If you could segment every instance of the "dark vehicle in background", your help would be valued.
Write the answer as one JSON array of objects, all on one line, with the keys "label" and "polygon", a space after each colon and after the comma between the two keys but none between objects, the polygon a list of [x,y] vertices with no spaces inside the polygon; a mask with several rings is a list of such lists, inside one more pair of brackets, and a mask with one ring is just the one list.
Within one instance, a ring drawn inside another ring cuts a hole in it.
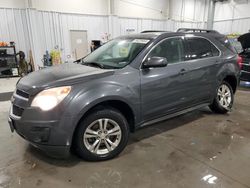
[{"label": "dark vehicle in background", "polygon": [[10,128],[36,147],[40,148],[50,155],[60,157],[68,155],[70,150],[74,149],[79,156],[87,160],[97,161],[110,159],[118,155],[127,145],[129,134],[137,129],[208,105],[215,113],[226,113],[232,109],[240,73],[239,65],[240,61],[237,54],[226,37],[213,30],[187,29],[182,29],[177,32],[150,32],[132,35],[122,36],[108,42],[87,56],[74,63],[68,63],[34,72],[22,78],[17,84],[12,98],[9,119]]},{"label": "dark vehicle in background", "polygon": [[242,62],[241,73],[240,80],[250,82],[250,33],[248,33],[241,35],[238,39],[238,40],[241,44],[242,48],[242,51],[238,53],[240,54],[238,55],[242,58]]}]

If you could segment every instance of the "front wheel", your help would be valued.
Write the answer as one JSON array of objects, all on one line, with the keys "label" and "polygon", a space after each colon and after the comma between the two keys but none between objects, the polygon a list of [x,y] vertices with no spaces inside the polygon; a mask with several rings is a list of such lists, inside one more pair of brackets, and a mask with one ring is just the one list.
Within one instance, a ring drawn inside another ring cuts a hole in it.
[{"label": "front wheel", "polygon": [[126,119],[120,112],[115,109],[103,109],[95,111],[86,117],[79,125],[76,131],[75,137],[74,139],[75,143],[75,148],[78,155],[82,158],[86,160],[93,161],[98,161],[105,160],[113,158],[119,154],[123,150],[127,144],[129,133],[128,124]]},{"label": "front wheel", "polygon": [[234,99],[234,94],[231,85],[225,81],[223,81],[218,88],[216,92],[216,96],[212,104],[209,106],[212,111],[218,113],[224,114],[231,110],[233,105]]}]

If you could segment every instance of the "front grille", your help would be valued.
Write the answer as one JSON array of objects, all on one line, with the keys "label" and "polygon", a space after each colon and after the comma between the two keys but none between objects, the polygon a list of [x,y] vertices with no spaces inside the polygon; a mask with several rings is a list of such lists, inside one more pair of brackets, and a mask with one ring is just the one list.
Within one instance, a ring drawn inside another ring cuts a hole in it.
[{"label": "front grille", "polygon": [[24,110],[24,109],[19,107],[15,105],[13,105],[12,112],[14,115],[21,117]]},{"label": "front grille", "polygon": [[11,100],[12,102],[12,108],[11,112],[13,116],[13,118],[18,119],[20,119],[25,109],[27,108],[29,100],[29,94],[22,90],[18,89],[17,88],[13,95]]},{"label": "front grille", "polygon": [[29,94],[21,90],[17,89],[16,92],[16,94],[25,98],[29,98]]}]

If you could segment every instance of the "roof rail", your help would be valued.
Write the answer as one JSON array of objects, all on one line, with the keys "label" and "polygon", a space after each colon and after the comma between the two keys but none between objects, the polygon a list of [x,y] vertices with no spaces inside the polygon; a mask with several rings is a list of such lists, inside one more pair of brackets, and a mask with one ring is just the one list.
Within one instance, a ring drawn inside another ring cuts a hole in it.
[{"label": "roof rail", "polygon": [[142,33],[146,33],[159,32],[169,32],[169,31],[155,30],[147,30],[140,32]]},{"label": "roof rail", "polygon": [[176,31],[179,32],[187,33],[191,32],[196,33],[194,32],[207,33],[217,33],[218,35],[219,32],[215,30],[200,29],[190,28],[180,28]]}]

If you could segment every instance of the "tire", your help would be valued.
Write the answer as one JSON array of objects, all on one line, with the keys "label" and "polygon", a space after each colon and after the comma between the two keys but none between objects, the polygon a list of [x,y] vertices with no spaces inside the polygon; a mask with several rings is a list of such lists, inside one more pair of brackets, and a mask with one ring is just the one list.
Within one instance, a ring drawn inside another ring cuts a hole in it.
[{"label": "tire", "polygon": [[[216,96],[212,104],[209,106],[212,111],[216,113],[224,114],[230,111],[231,111],[233,105],[234,99],[234,94],[231,86],[228,82],[224,81],[219,85],[219,86],[216,91]],[[224,91],[223,89],[224,87]]]},{"label": "tire", "polygon": [[128,123],[126,119],[119,111],[115,109],[110,108],[108,109],[99,109],[92,112],[87,117],[82,120],[77,128],[76,133],[74,137],[74,145],[76,153],[83,159],[90,161],[101,161],[110,159],[115,157],[121,153],[127,144],[129,136],[129,128]]}]

